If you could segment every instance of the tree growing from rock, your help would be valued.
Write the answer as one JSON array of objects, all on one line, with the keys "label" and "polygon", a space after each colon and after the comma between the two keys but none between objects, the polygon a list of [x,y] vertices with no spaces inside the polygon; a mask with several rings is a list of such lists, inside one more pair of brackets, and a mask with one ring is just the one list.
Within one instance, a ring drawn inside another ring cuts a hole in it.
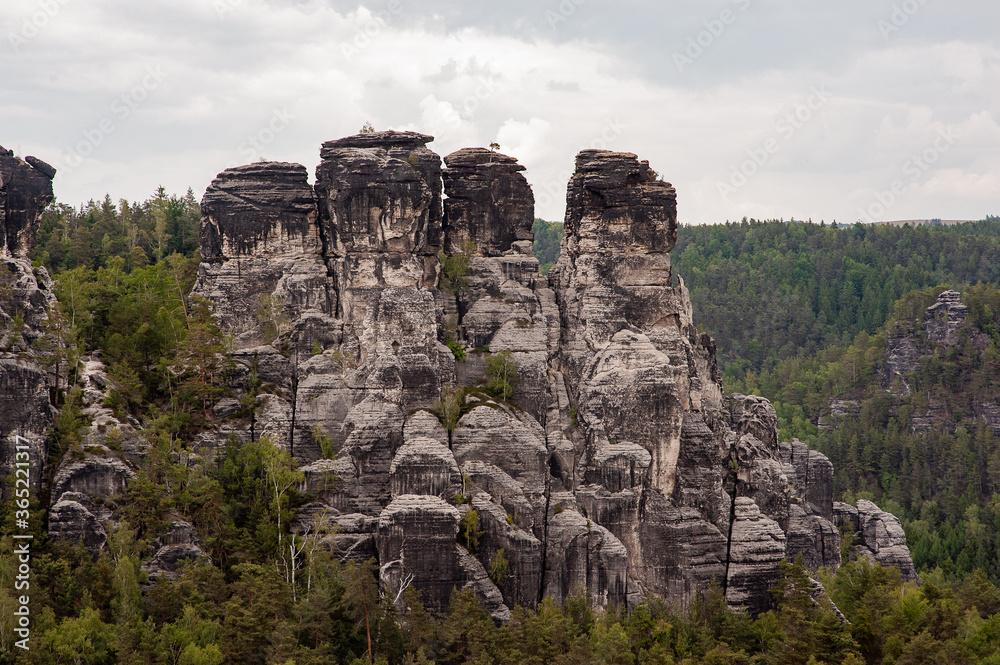
[{"label": "tree growing from rock", "polygon": [[486,363],[486,391],[497,399],[504,401],[511,401],[519,381],[518,369],[510,351],[506,350],[488,357]]}]

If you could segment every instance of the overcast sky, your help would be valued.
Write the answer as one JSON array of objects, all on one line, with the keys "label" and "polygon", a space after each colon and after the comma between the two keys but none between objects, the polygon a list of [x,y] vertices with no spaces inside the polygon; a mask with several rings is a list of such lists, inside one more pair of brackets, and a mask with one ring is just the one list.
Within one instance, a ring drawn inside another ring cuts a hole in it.
[{"label": "overcast sky", "polygon": [[60,168],[55,180],[57,200],[76,205],[93,198],[144,200],[160,185],[180,195],[190,186],[199,199],[212,178],[227,166],[265,159],[298,162],[314,171],[321,142],[355,133],[369,120],[377,129],[412,129],[436,136],[430,147],[440,154],[495,142],[526,166],[541,218],[562,220],[566,183],[577,151],[592,146],[635,152],[677,188],[680,222],[705,224],[750,217],[833,221],[930,218],[975,219],[1000,212],[1000,5],[994,0],[714,0],[680,2],[572,0],[507,0],[500,2],[400,0],[2,0],[0,15],[0,143],[20,155],[34,155]]}]

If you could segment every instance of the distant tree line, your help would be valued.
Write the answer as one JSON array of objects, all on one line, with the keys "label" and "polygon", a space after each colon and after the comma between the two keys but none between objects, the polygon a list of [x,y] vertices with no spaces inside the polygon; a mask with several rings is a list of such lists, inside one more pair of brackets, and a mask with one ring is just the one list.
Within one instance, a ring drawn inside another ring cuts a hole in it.
[{"label": "distant tree line", "polygon": [[91,269],[102,267],[115,257],[124,258],[126,270],[157,262],[170,255],[194,256],[199,248],[200,207],[190,188],[184,196],[168,195],[161,186],[153,196],[142,202],[130,203],[123,199],[116,204],[108,194],[100,203],[93,200],[77,209],[63,203],[53,203],[44,212],[32,258],[42,263],[52,272],[84,266]]},{"label": "distant tree line", "polygon": [[781,359],[810,355],[832,344],[849,345],[860,331],[873,335],[890,319],[896,301],[909,291],[946,284],[1000,283],[1000,219],[990,218],[984,221],[944,227],[919,226],[861,225],[836,228],[820,223],[746,220],[719,225],[681,226],[672,256],[675,272],[682,276],[690,292],[697,324],[715,338],[727,381],[772,367]]}]

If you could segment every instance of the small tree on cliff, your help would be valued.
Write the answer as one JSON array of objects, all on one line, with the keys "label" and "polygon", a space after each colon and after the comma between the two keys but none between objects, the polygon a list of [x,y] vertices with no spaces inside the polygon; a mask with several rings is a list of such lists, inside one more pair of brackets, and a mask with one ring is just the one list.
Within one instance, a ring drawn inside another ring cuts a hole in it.
[{"label": "small tree on cliff", "polygon": [[173,362],[169,369],[176,382],[175,399],[193,405],[200,406],[202,413],[207,415],[209,404],[226,393],[224,379],[234,364],[228,354],[226,339],[213,316],[211,303],[203,298],[194,295],[189,311],[186,337],[176,348]]},{"label": "small tree on cliff", "polygon": [[509,401],[513,396],[519,380],[517,366],[509,349],[488,357],[486,364],[486,381],[485,390],[498,400]]},{"label": "small tree on cliff", "polygon": [[472,259],[477,249],[475,242],[467,241],[462,244],[461,250],[451,255],[447,255],[443,249],[439,250],[437,257],[442,267],[440,282],[440,288],[455,294],[469,287],[468,278]]}]

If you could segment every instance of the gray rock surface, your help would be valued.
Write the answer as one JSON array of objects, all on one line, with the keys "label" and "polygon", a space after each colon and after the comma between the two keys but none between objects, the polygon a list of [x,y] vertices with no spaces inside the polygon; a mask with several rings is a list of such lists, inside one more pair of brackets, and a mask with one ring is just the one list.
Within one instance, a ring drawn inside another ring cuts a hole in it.
[{"label": "gray rock surface", "polygon": [[[312,198],[301,166],[272,163],[228,170],[215,181],[205,199],[205,261],[196,291],[216,303],[219,319],[245,337],[236,354],[235,396],[254,373],[268,387],[252,420],[241,420],[234,401],[217,403],[218,441],[231,431],[243,440],[270,431],[304,466],[309,516],[327,510],[338,529],[326,544],[348,559],[377,555],[383,589],[394,597],[413,583],[432,612],[442,612],[455,589],[471,588],[497,618],[508,617],[510,608],[584,591],[598,608],[637,602],[654,593],[683,608],[715,580],[724,585],[730,606],[761,611],[782,557],[802,553],[810,568],[839,563],[839,537],[832,523],[832,470],[827,459],[796,442],[779,446],[774,408],[758,396],[723,396],[714,341],[694,327],[687,290],[672,270],[669,253],[676,241],[676,191],[633,154],[593,150],[580,152],[567,194],[566,233],[559,261],[545,278],[530,253],[533,196],[515,159],[485,149],[464,149],[441,159],[426,147],[431,137],[411,132],[376,132],[324,143]],[[483,393],[489,358],[508,351],[519,376],[508,403]],[[276,339],[266,341],[259,330],[261,293],[286,305]],[[438,250],[453,257],[470,249],[467,272],[443,290]],[[469,529],[474,514],[478,544],[458,545],[460,531]]]},{"label": "gray rock surface", "polygon": [[52,181],[56,170],[41,160],[29,155],[24,161],[16,157],[0,145],[0,258],[20,257],[25,259],[35,243],[35,238],[42,211],[53,200]]},{"label": "gray rock surface", "polygon": [[858,555],[867,557],[884,566],[898,566],[905,580],[918,579],[909,550],[906,545],[906,537],[899,520],[896,516],[881,510],[876,504],[860,498],[857,502],[858,525],[857,532],[860,541],[856,546]]},{"label": "gray rock surface", "polygon": [[779,572],[779,564],[786,556],[786,535],[778,524],[764,515],[753,501],[745,496],[736,499],[734,517],[731,534],[727,572],[727,600],[731,607],[748,609],[753,613],[764,611],[770,607],[769,590]]},{"label": "gray rock surface", "polygon": [[[45,461],[48,454],[45,431],[52,421],[53,412],[50,407],[49,380],[42,351],[35,345],[43,334],[55,301],[53,283],[44,267],[34,268],[27,257],[34,245],[36,232],[44,209],[53,200],[52,179],[56,171],[43,161],[29,156],[24,161],[14,156],[12,152],[0,146],[0,475],[6,477],[14,474],[17,463],[27,461],[17,457],[17,452],[28,452],[31,473],[29,479],[34,493],[41,492]],[[12,487],[5,482],[0,490],[0,497],[7,498]],[[18,443],[29,446],[27,451],[17,449]]]},{"label": "gray rock surface", "polygon": [[445,250],[449,253],[461,251],[466,243],[475,242],[478,255],[498,256],[510,251],[514,242],[533,240],[531,229],[534,219],[534,197],[531,189],[521,172],[525,169],[513,157],[482,148],[465,148],[444,157],[446,168],[443,172],[444,187],[449,196],[444,203]]},{"label": "gray rock surface", "polygon": [[799,439],[794,439],[789,443],[781,443],[779,448],[782,463],[787,466],[786,474],[791,484],[791,490],[804,500],[807,512],[819,515],[830,522],[833,518],[834,476],[833,465],[826,456],[816,450],[809,450]]},{"label": "gray rock surface", "polygon": [[211,184],[202,200],[201,248],[203,260],[194,292],[213,301],[223,330],[234,335],[238,348],[252,347],[292,332],[289,311],[296,311],[295,326],[301,334],[298,343],[308,349],[315,339],[324,345],[339,342],[334,316],[337,307],[336,294],[322,257],[322,240],[317,222],[319,212],[315,194],[309,184],[305,167],[297,164],[274,162],[257,162],[224,170]]},{"label": "gray rock surface", "polygon": [[961,294],[953,290],[946,290],[939,294],[935,303],[926,309],[924,325],[927,339],[930,343],[946,346],[954,346],[958,341],[957,335],[958,329],[965,320],[968,314],[968,307],[961,303]]},{"label": "gray rock surface", "polygon": [[376,540],[380,565],[380,580],[394,599],[411,583],[420,590],[422,601],[431,612],[442,613],[446,610],[453,590],[457,588],[471,588],[493,617],[502,620],[509,619],[509,608],[503,605],[501,593],[491,581],[480,563],[455,541],[459,531],[460,513],[454,506],[437,497],[412,495],[405,495],[395,498],[379,515]]}]

